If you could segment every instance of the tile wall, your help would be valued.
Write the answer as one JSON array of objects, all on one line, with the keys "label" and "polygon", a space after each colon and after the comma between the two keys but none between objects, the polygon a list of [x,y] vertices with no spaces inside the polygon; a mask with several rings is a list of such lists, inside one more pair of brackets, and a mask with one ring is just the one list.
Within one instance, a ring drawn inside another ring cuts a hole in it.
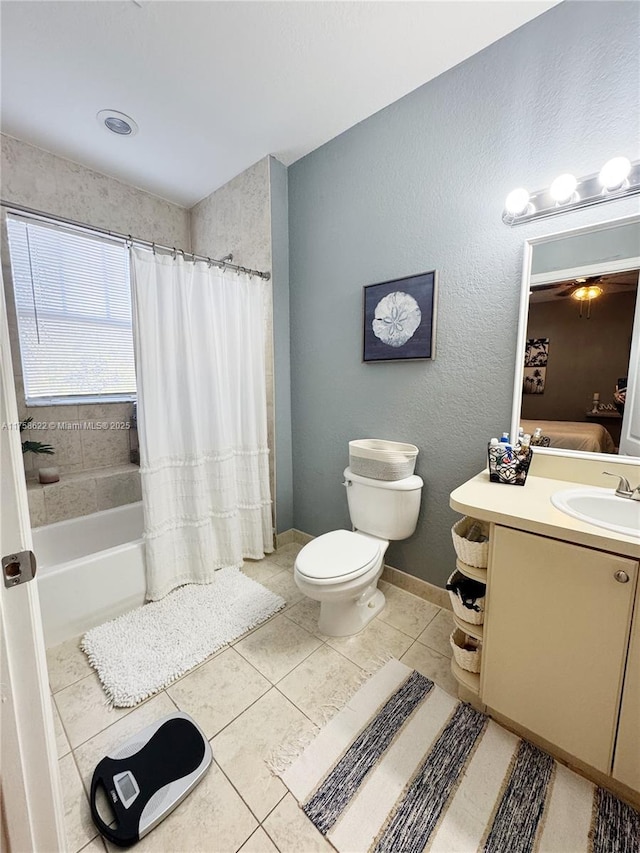
[{"label": "tile wall", "polygon": [[27,489],[32,527],[37,527],[142,500],[139,467],[128,464],[97,469],[92,469],[70,474],[63,475],[58,483],[41,485],[35,480],[28,480]]},{"label": "tile wall", "polygon": [[[267,156],[188,210],[6,135],[0,135],[2,162],[2,198],[63,217],[215,257],[233,253],[235,263],[271,272],[272,262],[271,206],[269,160]],[[98,422],[118,423],[129,419],[131,405],[25,407],[24,394],[6,228],[2,222],[2,266],[20,419],[31,415],[37,423],[53,423],[55,427],[29,431],[29,438],[55,446],[54,457],[26,455],[25,464],[34,526],[94,511],[117,499],[127,502],[139,499],[139,471],[122,469],[130,463],[128,430],[91,428]],[[266,323],[266,366],[271,492],[275,498],[275,425],[273,347],[273,301],[270,287]],[[57,466],[61,472],[61,483],[42,487],[36,484],[38,467]],[[58,428],[59,423],[72,424],[75,428]]]},{"label": "tile wall", "polygon": [[[231,253],[233,257],[233,262],[248,268],[272,272],[272,244],[269,157],[265,157],[202,200],[190,210],[192,250],[203,255],[219,258]],[[271,495],[275,502],[275,451],[274,361],[273,340],[273,280],[269,284],[266,308],[265,355],[268,445],[271,451],[269,461]],[[275,506],[274,502],[274,527],[275,523]]]},{"label": "tile wall", "polygon": [[[140,500],[140,476],[138,467],[130,464],[129,429],[112,426],[130,421],[131,403],[99,405],[70,405],[26,408],[6,230],[3,216],[1,235],[2,265],[19,418],[33,417],[35,423],[47,426],[24,433],[22,438],[50,444],[56,449],[53,456],[28,454],[24,457],[32,524],[38,526]],[[189,212],[184,208],[6,135],[1,135],[2,179],[2,199],[95,226],[154,240],[159,243],[190,248]],[[43,486],[37,482],[38,467],[58,466],[62,475],[59,483]],[[110,427],[105,429],[96,428],[105,423]]]},{"label": "tile wall", "polygon": [[[25,407],[20,377],[16,377],[19,418],[34,417],[33,425],[47,427],[24,430],[22,439],[50,444],[56,450],[53,455],[26,453],[24,459],[29,504],[32,526],[35,527],[141,500],[140,467],[130,463],[130,430],[125,426],[131,422],[132,403],[116,403],[104,405],[71,405],[44,407]],[[56,466],[61,474],[59,483],[43,485],[38,482],[38,468]]]}]

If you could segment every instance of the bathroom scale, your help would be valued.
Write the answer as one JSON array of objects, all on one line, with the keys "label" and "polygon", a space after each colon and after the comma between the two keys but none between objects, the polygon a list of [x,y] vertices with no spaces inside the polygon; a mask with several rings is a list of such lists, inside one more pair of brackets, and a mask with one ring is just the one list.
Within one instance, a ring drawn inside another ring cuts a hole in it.
[{"label": "bathroom scale", "polygon": [[[133,845],[150,832],[179,805],[204,777],[212,762],[211,748],[202,731],[187,713],[177,712],[156,721],[122,743],[98,763],[93,774],[90,793],[91,818],[102,835],[114,844],[124,847]],[[114,818],[108,825],[97,810],[97,796],[101,789],[104,793]]]}]

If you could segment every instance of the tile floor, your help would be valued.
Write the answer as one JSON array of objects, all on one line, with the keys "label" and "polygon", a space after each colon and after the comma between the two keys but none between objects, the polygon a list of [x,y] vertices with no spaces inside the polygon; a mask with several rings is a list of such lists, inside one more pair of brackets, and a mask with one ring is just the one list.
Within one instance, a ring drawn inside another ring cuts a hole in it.
[{"label": "tile floor", "polygon": [[87,793],[94,767],[108,750],[151,722],[180,708],[196,720],[211,742],[214,759],[210,772],[183,804],[137,846],[135,850],[174,853],[254,853],[312,853],[333,849],[309,822],[280,780],[271,774],[264,761],[290,738],[309,738],[337,710],[336,696],[346,700],[365,676],[391,655],[400,659],[455,695],[456,685],[449,668],[452,619],[450,612],[381,581],[388,604],[361,634],[347,638],[328,638],[317,631],[318,604],[302,597],[293,580],[292,566],[300,545],[287,545],[260,562],[246,563],[245,573],[287,599],[286,609],[215,655],[165,690],[133,709],[108,709],[98,679],[74,639],[48,651],[49,677],[52,688],[69,852],[103,853],[118,850],[98,837],[90,817]]}]

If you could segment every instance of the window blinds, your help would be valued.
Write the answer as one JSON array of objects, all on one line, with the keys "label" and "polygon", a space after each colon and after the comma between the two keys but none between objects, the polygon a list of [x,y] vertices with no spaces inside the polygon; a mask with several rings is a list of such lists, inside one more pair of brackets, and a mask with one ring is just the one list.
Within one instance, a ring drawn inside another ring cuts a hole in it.
[{"label": "window blinds", "polygon": [[128,252],[122,244],[72,231],[56,225],[30,221],[9,213],[7,223],[26,400],[30,404],[48,404],[78,401],[131,399],[136,392],[135,379]]}]

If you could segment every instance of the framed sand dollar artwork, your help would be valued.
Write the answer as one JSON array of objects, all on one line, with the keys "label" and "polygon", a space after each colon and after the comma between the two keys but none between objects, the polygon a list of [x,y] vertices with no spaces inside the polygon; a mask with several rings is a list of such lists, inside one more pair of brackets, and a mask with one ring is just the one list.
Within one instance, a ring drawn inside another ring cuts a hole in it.
[{"label": "framed sand dollar artwork", "polygon": [[437,271],[431,271],[375,284],[364,286],[363,313],[364,317],[363,342],[363,362],[371,362],[431,359],[435,358],[435,341],[437,290]]}]

